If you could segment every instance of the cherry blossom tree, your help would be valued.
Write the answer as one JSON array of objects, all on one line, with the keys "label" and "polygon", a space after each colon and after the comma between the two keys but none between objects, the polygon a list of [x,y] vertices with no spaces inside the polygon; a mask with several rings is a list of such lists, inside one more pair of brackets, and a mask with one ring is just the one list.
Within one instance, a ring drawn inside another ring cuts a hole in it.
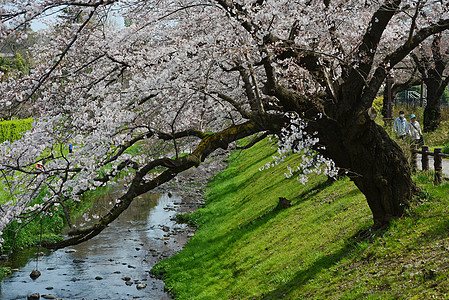
[{"label": "cherry blossom tree", "polygon": [[441,121],[440,99],[449,83],[449,64],[448,37],[447,33],[441,33],[434,36],[433,39],[428,41],[419,48],[419,50],[411,53],[412,56],[420,76],[427,87],[427,104],[424,113],[424,131],[433,131],[437,128]]},{"label": "cherry blossom tree", "polygon": [[[366,198],[372,211],[375,226],[382,226],[403,214],[415,189],[408,164],[399,147],[382,128],[374,123],[375,111],[371,105],[388,72],[428,38],[449,28],[448,5],[446,1],[387,1],[249,0],[169,0],[165,1],[109,0],[48,0],[44,1],[13,1],[1,11],[3,36],[14,34],[21,39],[20,32],[31,20],[70,7],[75,18],[51,25],[34,51],[34,66],[29,75],[16,80],[2,82],[0,106],[35,99],[35,107],[39,112],[32,131],[18,141],[0,145],[0,170],[12,200],[2,207],[1,229],[14,218],[27,220],[44,212],[50,213],[55,204],[63,205],[67,199],[75,199],[88,190],[106,183],[121,174],[127,182],[126,189],[110,210],[100,217],[95,225],[85,228],[74,228],[67,239],[47,247],[62,247],[84,241],[96,235],[126,209],[134,198],[172,179],[180,172],[199,165],[212,152],[244,137],[262,133],[278,135],[280,143],[280,155],[273,164],[287,153],[296,152],[304,154],[301,166],[292,166],[287,174],[305,182],[310,172],[333,172],[333,165],[345,170]],[[178,156],[185,138],[198,138],[197,146],[186,156]],[[117,11],[127,20],[127,27],[111,27],[108,18]],[[137,143],[147,145],[139,155],[131,156],[125,151]],[[27,206],[44,187],[44,203],[31,208]],[[67,154],[63,150],[69,142],[76,146],[74,154]],[[36,162],[44,161],[44,168],[36,170]]]},{"label": "cherry blossom tree", "polygon": [[424,111],[424,131],[433,131],[437,128],[441,121],[440,99],[449,83],[449,60],[448,43],[449,41],[447,32],[443,32],[435,35],[431,38],[426,40],[395,68],[392,72],[395,81],[391,89],[392,96],[409,88],[424,83],[427,91],[427,104]]}]

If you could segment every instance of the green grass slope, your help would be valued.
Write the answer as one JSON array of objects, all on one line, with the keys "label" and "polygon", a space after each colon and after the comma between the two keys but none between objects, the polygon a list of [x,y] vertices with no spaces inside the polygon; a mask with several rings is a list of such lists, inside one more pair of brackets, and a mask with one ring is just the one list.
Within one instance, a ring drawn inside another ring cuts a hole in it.
[{"label": "green grass slope", "polygon": [[[170,259],[161,262],[153,268],[153,272],[162,276],[166,282],[166,286],[178,299],[340,299],[370,299],[446,297],[449,260],[445,258],[449,252],[449,242],[447,238],[449,219],[447,211],[449,184],[434,188],[431,184],[431,174],[421,174],[418,179],[428,190],[422,193],[420,203],[412,207],[407,215],[395,222],[383,233],[366,231],[372,224],[371,213],[363,196],[349,180],[341,179],[329,186],[323,176],[313,177],[307,185],[300,184],[295,178],[287,179],[284,175],[287,165],[294,165],[298,157],[294,155],[277,167],[259,172],[260,167],[270,160],[275,151],[274,145],[266,140],[247,150],[234,154],[228,168],[216,176],[210,184],[205,206],[189,216],[189,223],[198,225],[198,231],[182,251]],[[287,209],[277,207],[279,197],[290,199],[293,205]],[[357,236],[358,231],[366,234]]]}]

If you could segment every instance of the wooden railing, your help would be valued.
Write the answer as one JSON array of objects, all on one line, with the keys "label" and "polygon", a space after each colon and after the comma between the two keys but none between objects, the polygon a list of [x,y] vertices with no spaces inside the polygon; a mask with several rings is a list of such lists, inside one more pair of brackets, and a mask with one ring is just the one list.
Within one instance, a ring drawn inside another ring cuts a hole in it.
[{"label": "wooden railing", "polygon": [[430,152],[428,146],[422,146],[422,150],[420,152],[416,146],[412,149],[412,159],[411,163],[412,171],[415,172],[418,168],[418,164],[417,153],[422,155],[421,163],[422,161],[422,170],[429,170],[429,156],[434,156],[434,168],[435,172],[434,181],[435,184],[439,184],[443,181],[442,165],[442,161],[443,157],[449,157],[449,155],[442,153],[442,148],[434,148],[434,152]]}]

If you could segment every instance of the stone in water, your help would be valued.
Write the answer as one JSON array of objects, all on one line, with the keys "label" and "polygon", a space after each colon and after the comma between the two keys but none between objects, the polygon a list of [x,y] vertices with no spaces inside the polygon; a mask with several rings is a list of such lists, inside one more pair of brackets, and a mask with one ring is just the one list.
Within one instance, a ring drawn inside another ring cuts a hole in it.
[{"label": "stone in water", "polygon": [[41,272],[37,270],[33,270],[30,274],[30,277],[34,280],[38,278],[39,276],[40,278]]}]

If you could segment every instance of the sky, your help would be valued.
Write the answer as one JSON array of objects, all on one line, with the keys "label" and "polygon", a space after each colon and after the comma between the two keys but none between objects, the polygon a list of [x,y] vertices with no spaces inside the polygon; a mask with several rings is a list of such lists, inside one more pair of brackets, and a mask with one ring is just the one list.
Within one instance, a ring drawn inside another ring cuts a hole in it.
[{"label": "sky", "polygon": [[[47,23],[50,22],[54,21],[60,10],[60,8],[56,8],[52,10],[50,10],[47,14],[47,16],[40,18],[31,22],[31,28],[33,31],[37,31],[45,29],[49,28],[48,27]],[[115,7],[114,10],[115,13],[110,13],[109,17],[111,22],[120,28],[125,26],[124,25],[124,18],[117,13],[118,11],[117,7]],[[0,4],[1,2],[3,0],[0,0]]]}]

